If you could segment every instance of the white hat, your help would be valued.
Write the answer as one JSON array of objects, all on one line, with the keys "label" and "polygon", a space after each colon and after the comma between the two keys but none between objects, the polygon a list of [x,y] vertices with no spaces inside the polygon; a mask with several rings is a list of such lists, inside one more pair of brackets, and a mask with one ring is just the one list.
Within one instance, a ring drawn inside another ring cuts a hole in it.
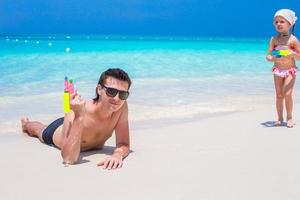
[{"label": "white hat", "polygon": [[286,19],[291,25],[292,27],[296,22],[297,18],[294,11],[293,11],[289,9],[281,9],[279,10],[275,13],[274,18],[277,16],[280,16]]}]

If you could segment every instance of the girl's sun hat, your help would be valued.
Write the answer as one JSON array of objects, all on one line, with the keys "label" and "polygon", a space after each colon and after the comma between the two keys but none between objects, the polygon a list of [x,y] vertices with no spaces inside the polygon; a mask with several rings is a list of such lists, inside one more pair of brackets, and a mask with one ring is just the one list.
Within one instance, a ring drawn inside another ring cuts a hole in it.
[{"label": "girl's sun hat", "polygon": [[279,10],[275,13],[274,18],[277,16],[280,16],[286,19],[290,24],[292,27],[296,22],[297,18],[295,12],[289,9],[281,9]]}]

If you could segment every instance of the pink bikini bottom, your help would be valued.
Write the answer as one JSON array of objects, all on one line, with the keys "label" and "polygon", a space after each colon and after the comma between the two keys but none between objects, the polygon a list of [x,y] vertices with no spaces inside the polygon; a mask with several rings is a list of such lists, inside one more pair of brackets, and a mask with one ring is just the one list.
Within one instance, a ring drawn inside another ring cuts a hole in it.
[{"label": "pink bikini bottom", "polygon": [[297,67],[293,67],[288,69],[281,69],[275,66],[272,69],[272,73],[277,76],[284,78],[291,76],[297,75],[296,74],[298,70],[298,68]]}]

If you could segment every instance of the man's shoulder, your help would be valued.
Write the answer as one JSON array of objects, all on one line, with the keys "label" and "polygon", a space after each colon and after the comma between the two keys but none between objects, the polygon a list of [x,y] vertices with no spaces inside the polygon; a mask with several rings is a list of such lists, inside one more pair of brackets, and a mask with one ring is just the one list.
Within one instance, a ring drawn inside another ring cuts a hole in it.
[{"label": "man's shoulder", "polygon": [[128,105],[127,101],[125,101],[121,108],[124,109],[128,110]]},{"label": "man's shoulder", "polygon": [[85,107],[86,111],[87,111],[90,112],[88,111],[92,112],[96,107],[96,105],[93,100],[87,100],[85,103]]},{"label": "man's shoulder", "polygon": [[119,122],[122,121],[127,121],[128,117],[128,105],[126,101],[124,103],[119,110],[115,112],[115,117],[116,115]]},{"label": "man's shoulder", "polygon": [[120,109],[114,112],[115,114],[122,115],[124,113],[128,113],[128,105],[126,100],[124,103],[120,108]]}]

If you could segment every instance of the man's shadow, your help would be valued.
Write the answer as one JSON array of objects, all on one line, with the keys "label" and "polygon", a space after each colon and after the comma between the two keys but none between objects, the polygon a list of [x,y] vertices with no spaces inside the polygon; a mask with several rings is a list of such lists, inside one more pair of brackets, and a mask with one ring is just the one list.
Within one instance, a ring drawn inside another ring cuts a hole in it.
[{"label": "man's shadow", "polygon": [[279,126],[278,123],[278,121],[268,121],[261,123],[261,125],[268,128],[275,127],[279,127],[286,126],[288,125],[286,124],[288,123],[284,122]]},{"label": "man's shadow", "polygon": [[[115,148],[116,147],[110,146],[102,146],[104,147],[92,150],[84,151],[80,153],[78,160],[76,163],[77,164],[83,164],[89,162],[91,161],[85,158],[88,157],[92,155],[111,155],[113,152]],[[132,152],[134,151],[130,151],[130,153]]]}]

